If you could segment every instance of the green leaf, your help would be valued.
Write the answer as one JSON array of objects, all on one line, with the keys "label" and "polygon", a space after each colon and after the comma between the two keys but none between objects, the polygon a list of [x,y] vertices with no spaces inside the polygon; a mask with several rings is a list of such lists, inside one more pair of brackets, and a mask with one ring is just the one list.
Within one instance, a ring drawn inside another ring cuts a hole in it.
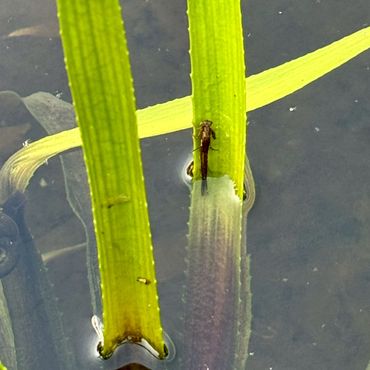
[{"label": "green leaf", "polygon": [[234,181],[238,196],[242,199],[245,155],[246,129],[246,107],[245,70],[240,1],[235,0],[202,1],[196,0],[188,0],[188,10],[189,24],[192,90],[194,143],[194,149],[199,148],[199,151],[194,151],[194,179],[201,179],[201,166],[200,159],[201,155],[200,123],[205,120],[213,121],[212,129],[216,137],[210,144],[216,150],[209,150],[208,161],[208,176],[218,177],[227,175]]},{"label": "green leaf", "polygon": [[[370,27],[367,27],[327,46],[301,57],[247,78],[246,81],[248,96],[246,108],[250,111],[271,103],[298,90],[333,70],[366,50],[370,47]],[[137,110],[139,137],[143,138],[190,128],[192,119],[192,106],[191,97],[187,96],[164,103]],[[68,149],[81,145],[78,129],[74,129],[71,133],[66,133],[65,143],[57,137],[55,143],[50,138],[50,148],[43,140],[42,149],[35,151],[35,162],[42,162],[38,166],[49,157]],[[33,161],[31,154],[26,159]]]},{"label": "green leaf", "polygon": [[152,245],[136,121],[136,109],[125,34],[118,0],[58,0],[59,20],[67,70],[78,124],[80,128],[92,199],[95,230],[97,241],[101,282],[103,313],[103,341],[100,352],[107,358],[122,341],[140,342],[145,339],[158,353],[159,357],[165,357],[165,349],[159,311]]},{"label": "green leaf", "polygon": [[[246,80],[247,93],[246,110],[251,111],[271,103],[293,93],[345,63],[370,47],[370,27],[367,27],[331,44],[306,55],[255,75],[250,76]],[[137,110],[139,137],[143,138],[168,133],[192,127],[192,98],[188,96],[142,109]],[[22,177],[24,169],[29,177],[23,179],[9,180],[24,187],[28,184],[29,178],[37,168],[53,155],[72,148],[81,145],[78,129],[74,129],[70,134],[66,132],[65,142],[63,142],[63,133],[56,137],[54,142],[53,135],[48,142],[42,141],[40,149],[37,142],[33,143],[26,157],[21,148],[19,152],[20,158],[13,158],[13,162],[16,166],[11,173],[5,172],[0,176],[0,182],[5,181],[1,177]],[[31,166],[29,171],[25,168]]]},{"label": "green leaf", "polygon": [[24,147],[10,157],[4,164],[0,171],[0,204],[4,203],[14,192],[19,191],[23,193],[35,171],[50,158],[62,152],[81,145],[81,140],[79,131],[75,129],[70,129],[54,135],[47,136],[39,140],[24,146]]},{"label": "green leaf", "polygon": [[[251,298],[249,286],[249,266],[243,230],[243,208],[248,210],[254,202],[254,185],[248,163],[246,176],[247,184],[247,206],[242,206],[245,155],[246,121],[245,73],[240,4],[240,0],[224,0],[210,1],[188,0],[188,8],[192,73],[193,100],[194,148],[199,150],[194,152],[194,178],[191,197],[185,290],[184,351],[182,362],[182,369],[197,369],[203,367],[216,370],[221,369],[244,369],[247,356],[251,315]],[[214,149],[208,151],[209,161],[205,160],[208,136]],[[216,139],[209,135],[209,127],[204,124],[204,120],[212,120],[211,133],[215,133]],[[208,176],[205,180],[204,168],[208,167]]]},{"label": "green leaf", "polygon": [[248,96],[247,105],[248,111],[256,109],[271,103],[284,97],[298,90],[335,69],[366,50],[370,47],[370,27],[367,27],[313,52],[307,54],[301,57],[247,78],[247,92]]},{"label": "green leaf", "polygon": [[[370,27],[367,27],[308,54],[283,64],[246,78],[247,99],[245,105],[248,112],[271,103],[299,90],[308,84],[325,75],[370,48]],[[154,136],[192,127],[192,106],[191,97],[187,96],[179,99],[138,110],[139,136],[144,137]]]}]

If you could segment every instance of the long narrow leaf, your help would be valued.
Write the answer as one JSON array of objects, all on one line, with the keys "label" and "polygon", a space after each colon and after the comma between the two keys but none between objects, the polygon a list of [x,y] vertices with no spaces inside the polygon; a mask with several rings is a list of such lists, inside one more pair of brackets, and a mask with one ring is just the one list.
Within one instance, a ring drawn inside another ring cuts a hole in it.
[{"label": "long narrow leaf", "polygon": [[[247,111],[251,111],[280,99],[300,89],[350,60],[370,47],[370,27],[367,27],[327,46],[301,57],[247,78],[246,82],[248,97],[246,104]],[[189,128],[192,124],[192,105],[190,96],[177,99],[148,107],[137,111],[140,138],[154,136]],[[52,135],[48,145],[45,141],[40,142],[40,151],[36,148],[39,144],[35,142],[35,157],[30,149],[30,155],[24,156],[23,149],[19,153],[22,159],[13,158],[14,165],[11,173],[2,171],[0,182],[7,181],[19,182],[23,188],[28,184],[29,179],[33,174],[32,170],[27,171],[26,167],[30,166],[33,171],[45,162],[50,157],[60,152],[82,145],[77,128],[70,133],[66,133],[64,142],[62,133],[55,137],[55,142]],[[23,176],[23,170],[27,176],[21,180],[9,178]],[[3,177],[10,180],[2,180]]]},{"label": "long narrow leaf", "polygon": [[242,199],[245,156],[246,128],[246,104],[244,55],[240,4],[240,0],[220,0],[216,1],[188,0],[192,89],[194,140],[194,149],[199,148],[199,152],[194,152],[194,179],[204,178],[204,168],[201,176],[201,162],[203,147],[201,122],[207,120],[213,122],[211,128],[214,138],[210,133],[211,147],[208,151],[208,175],[214,177],[229,176],[235,184],[237,193]]},{"label": "long narrow leaf", "polygon": [[112,353],[116,346],[126,340],[136,342],[144,339],[152,345],[161,357],[165,357],[165,350],[160,319],[152,248],[136,121],[134,94],[126,42],[118,0],[58,0],[59,19],[68,75],[78,122],[80,129],[90,185],[100,268],[104,327],[103,332],[104,341],[101,347],[101,354],[106,357]]},{"label": "long narrow leaf", "polygon": [[[250,330],[250,312],[249,271],[246,247],[242,242],[243,209],[242,202],[245,156],[246,122],[245,72],[240,0],[220,0],[216,1],[196,0],[188,0],[188,9],[192,74],[194,142],[194,177],[190,208],[189,237],[187,252],[187,276],[185,288],[184,353],[182,360],[182,369],[195,369],[206,368],[216,370],[245,368]],[[208,148],[209,140],[214,149]]]}]

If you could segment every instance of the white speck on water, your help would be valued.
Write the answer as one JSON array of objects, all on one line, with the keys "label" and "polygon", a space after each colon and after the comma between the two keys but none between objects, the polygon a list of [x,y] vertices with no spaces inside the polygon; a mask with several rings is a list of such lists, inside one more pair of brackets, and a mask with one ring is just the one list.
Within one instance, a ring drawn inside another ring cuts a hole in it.
[{"label": "white speck on water", "polygon": [[247,32],[247,38],[251,37],[252,35],[253,34],[249,32],[248,34]]},{"label": "white speck on water", "polygon": [[40,187],[43,188],[47,187],[48,185],[47,181],[43,178],[41,178],[39,182]]},{"label": "white speck on water", "polygon": [[27,147],[30,143],[30,141],[32,140],[28,139],[22,143],[23,148],[24,147]]},{"label": "white speck on water", "polygon": [[307,280],[306,285],[309,286],[310,284],[309,280],[308,282]]},{"label": "white speck on water", "polygon": [[320,128],[318,127],[316,127],[313,129],[317,132],[321,131],[320,130]]},{"label": "white speck on water", "polygon": [[292,106],[294,107],[290,107],[289,110],[291,112],[296,111],[297,110],[297,106]]},{"label": "white speck on water", "polygon": [[355,99],[354,102],[357,103],[358,103],[358,99]]},{"label": "white speck on water", "polygon": [[313,272],[317,272],[318,270],[317,266],[316,268],[315,266],[312,270]]},{"label": "white speck on water", "polygon": [[321,326],[322,330],[323,329],[327,326],[326,325],[324,322]]},{"label": "white speck on water", "polygon": [[282,278],[282,282],[286,283],[287,281],[288,283],[288,278]]},{"label": "white speck on water", "polygon": [[249,355],[250,356],[254,356],[254,352],[249,352],[248,356]]},{"label": "white speck on water", "polygon": [[279,16],[280,15],[284,13],[282,11],[278,11]]},{"label": "white speck on water", "polygon": [[313,346],[317,346],[317,342],[313,342],[312,344]]}]

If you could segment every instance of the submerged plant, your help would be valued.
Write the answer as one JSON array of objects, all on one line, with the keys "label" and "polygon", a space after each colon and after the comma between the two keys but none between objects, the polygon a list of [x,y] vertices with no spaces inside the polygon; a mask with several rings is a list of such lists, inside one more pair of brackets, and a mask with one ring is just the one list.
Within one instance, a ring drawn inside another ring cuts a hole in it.
[{"label": "submerged plant", "polygon": [[[202,158],[198,151],[194,152],[194,179],[190,220],[188,277],[186,292],[185,325],[186,335],[183,365],[186,369],[206,365],[213,369],[242,368],[246,358],[250,319],[250,307],[247,252],[245,246],[245,218],[254,201],[254,185],[248,162],[245,162],[245,111],[253,110],[296,91],[370,47],[370,28],[366,28],[324,48],[278,67],[247,78],[245,86],[239,1],[223,1],[209,3],[189,0],[192,67],[193,101],[188,97],[137,111],[138,133],[135,124],[135,108],[129,64],[118,2],[114,0],[86,1],[58,0],[61,29],[71,87],[89,171],[99,253],[104,325],[101,354],[107,357],[123,341],[142,342],[145,338],[157,351],[160,358],[166,355],[157,302],[152,251],[138,146],[138,137],[147,137],[190,127],[192,122],[194,129],[194,149],[200,146],[199,125],[206,120],[212,121],[212,129],[215,136],[207,164],[207,190],[202,194]],[[65,150],[81,145],[79,129],[72,129],[28,145],[9,159],[0,172],[0,204],[4,204],[15,193],[24,191],[33,172],[48,158]],[[207,44],[232,21],[235,44],[231,45],[238,68],[231,64],[226,43]],[[221,12],[219,5],[223,12],[230,11],[225,19],[214,19],[207,11]],[[92,289],[94,313],[99,314],[100,295],[95,296]],[[243,205],[243,181],[246,200]]]}]

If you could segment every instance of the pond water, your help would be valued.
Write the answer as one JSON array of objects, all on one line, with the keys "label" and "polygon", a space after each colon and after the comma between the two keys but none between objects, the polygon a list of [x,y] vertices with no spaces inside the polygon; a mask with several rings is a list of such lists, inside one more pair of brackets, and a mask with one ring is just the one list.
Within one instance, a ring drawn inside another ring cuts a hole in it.
[{"label": "pond water", "polygon": [[[248,247],[251,258],[253,305],[252,333],[249,349],[248,370],[365,370],[370,358],[370,195],[370,131],[368,98],[370,94],[370,53],[366,52],[339,69],[291,96],[248,114],[249,127],[248,152],[256,184],[256,202],[248,217]],[[35,174],[26,193],[26,222],[41,253],[48,256],[48,273],[58,297],[67,334],[77,355],[78,370],[87,367],[93,332],[90,324],[91,312],[83,246],[61,256],[50,252],[85,242],[85,234],[81,224],[66,200],[63,175],[59,160],[52,159]],[[184,282],[185,254],[189,200],[189,190],[181,179],[181,172],[191,153],[191,130],[141,140],[145,175],[158,275],[162,316],[165,330],[177,345],[180,341],[178,332],[181,307],[181,288]],[[332,0],[277,0],[273,2],[251,0],[244,4],[248,75],[260,72],[314,50],[368,25],[370,14],[367,0],[344,1]],[[138,107],[144,107],[190,94],[186,0],[122,0],[131,57]],[[13,90],[23,97],[44,90],[68,102],[70,97],[58,32],[54,0],[2,0],[0,8],[0,91]],[[0,163],[2,163],[28,139],[34,140],[46,134],[21,106],[3,101],[0,105]],[[176,358],[170,367],[176,368]],[[2,352],[5,344],[0,342]]]}]

